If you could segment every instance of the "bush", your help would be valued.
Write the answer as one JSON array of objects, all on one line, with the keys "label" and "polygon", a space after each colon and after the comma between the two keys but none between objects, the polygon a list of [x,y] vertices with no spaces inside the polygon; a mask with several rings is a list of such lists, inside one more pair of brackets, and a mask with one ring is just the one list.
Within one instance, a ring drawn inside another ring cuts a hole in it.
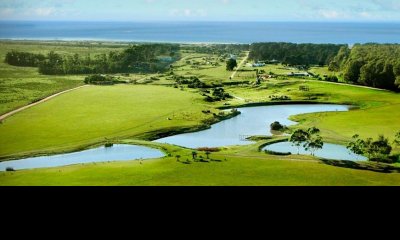
[{"label": "bush", "polygon": [[271,130],[276,131],[280,131],[284,129],[285,127],[284,125],[280,124],[281,123],[276,121],[270,125],[271,129]]},{"label": "bush", "polygon": [[325,81],[334,82],[338,82],[339,81],[337,77],[332,75],[333,76],[329,76],[325,77]]},{"label": "bush", "polygon": [[16,170],[12,167],[7,167],[6,170],[8,172],[12,172]]},{"label": "bush", "polygon": [[106,143],[105,146],[106,148],[110,148],[113,147],[113,143]]}]

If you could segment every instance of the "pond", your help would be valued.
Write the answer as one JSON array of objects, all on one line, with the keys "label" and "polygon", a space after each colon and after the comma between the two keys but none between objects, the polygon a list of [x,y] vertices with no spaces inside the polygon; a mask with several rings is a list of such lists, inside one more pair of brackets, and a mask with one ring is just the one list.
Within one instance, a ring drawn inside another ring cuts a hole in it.
[{"label": "pond", "polygon": [[190,148],[211,147],[218,147],[236,145],[247,145],[253,143],[244,139],[247,137],[257,135],[264,135],[271,136],[270,128],[270,124],[278,120],[282,124],[288,126],[297,124],[297,123],[289,120],[288,117],[295,115],[308,113],[325,112],[348,111],[350,107],[346,105],[324,104],[294,104],[290,105],[279,105],[239,108],[238,110],[242,113],[236,117],[215,124],[209,129],[202,131],[177,135],[156,140],[155,142],[171,144]]},{"label": "pond", "polygon": [[[365,161],[368,159],[362,155],[358,155],[351,152],[344,146],[340,145],[325,143],[322,149],[315,152],[315,156],[322,158],[334,160],[339,160],[360,161]],[[289,152],[293,154],[298,154],[298,148],[294,146],[289,142],[282,142],[266,146],[263,150],[267,150],[282,153],[287,153]],[[310,155],[310,152],[305,151],[304,148],[300,147],[300,154],[305,155]]]},{"label": "pond", "polygon": [[101,147],[83,151],[65,154],[62,154],[50,156],[36,157],[17,160],[0,162],[0,171],[5,171],[8,166],[16,170],[28,169],[57,167],[75,164],[80,164],[100,162],[119,161],[124,161],[144,159],[149,159],[160,158],[166,156],[163,152],[159,150],[141,146],[119,144],[109,148]]}]

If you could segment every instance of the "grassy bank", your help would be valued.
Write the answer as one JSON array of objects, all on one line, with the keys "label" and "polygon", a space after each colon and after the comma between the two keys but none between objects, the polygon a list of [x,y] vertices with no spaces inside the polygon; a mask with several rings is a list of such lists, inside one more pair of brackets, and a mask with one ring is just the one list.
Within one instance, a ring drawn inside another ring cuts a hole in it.
[{"label": "grassy bank", "polygon": [[[59,168],[0,173],[0,185],[6,186],[29,185],[52,186],[69,185],[132,186],[359,186],[400,185],[400,173],[388,174],[334,167],[322,163],[310,157],[304,156],[268,156],[256,150],[257,146],[235,147],[225,149],[221,152],[211,154],[209,162],[196,162],[192,160],[191,151],[177,147],[165,145],[159,145],[171,153],[171,157],[166,157],[162,159],[145,161],[141,164],[137,161],[106,163],[98,163],[70,166]],[[178,154],[182,156],[179,163],[174,156]],[[139,143],[136,141],[125,141],[125,143]],[[184,164],[185,160],[190,160],[190,164]],[[202,156],[206,159],[205,153],[198,153]]]}]

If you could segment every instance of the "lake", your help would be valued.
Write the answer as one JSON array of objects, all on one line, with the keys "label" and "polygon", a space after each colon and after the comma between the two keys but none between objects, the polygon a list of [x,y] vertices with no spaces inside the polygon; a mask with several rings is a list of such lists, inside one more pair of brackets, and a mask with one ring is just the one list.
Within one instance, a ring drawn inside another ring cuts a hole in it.
[{"label": "lake", "polygon": [[156,140],[155,142],[172,144],[190,148],[211,147],[218,147],[234,145],[246,145],[251,144],[254,142],[244,141],[244,138],[248,136],[260,135],[271,136],[270,128],[270,124],[278,120],[282,125],[290,126],[298,123],[288,120],[290,116],[307,113],[325,112],[348,111],[350,107],[345,105],[325,104],[292,104],[290,105],[279,105],[252,107],[241,108],[237,109],[242,113],[235,117],[218,123],[211,126],[211,128],[206,130],[192,133],[181,134]]},{"label": "lake", "polygon": [[166,156],[163,152],[159,150],[141,146],[119,144],[109,148],[101,147],[78,152],[48,156],[36,157],[10,161],[0,162],[0,171],[5,171],[7,167],[11,167],[16,170],[40,168],[44,168],[57,167],[76,164],[80,164],[100,162],[119,161],[124,161],[144,159],[149,159],[160,158]]},{"label": "lake", "polygon": [[[362,155],[358,155],[351,152],[344,146],[340,145],[325,143],[322,149],[315,152],[315,156],[322,158],[334,160],[339,160],[360,161],[365,161],[368,159]],[[298,148],[294,146],[289,142],[282,142],[266,146],[263,150],[267,150],[276,152],[285,153],[289,152],[293,154],[298,154]],[[303,155],[310,155],[310,152],[305,151],[301,146],[299,153]]]},{"label": "lake", "polygon": [[0,39],[54,40],[88,40],[111,41],[144,42],[165,42],[188,43],[242,43],[247,44],[257,42],[282,42],[305,43],[324,43],[347,44],[375,42],[380,43],[400,43],[400,23],[362,23],[302,22],[66,22],[58,21],[54,22],[38,21],[0,21]]}]

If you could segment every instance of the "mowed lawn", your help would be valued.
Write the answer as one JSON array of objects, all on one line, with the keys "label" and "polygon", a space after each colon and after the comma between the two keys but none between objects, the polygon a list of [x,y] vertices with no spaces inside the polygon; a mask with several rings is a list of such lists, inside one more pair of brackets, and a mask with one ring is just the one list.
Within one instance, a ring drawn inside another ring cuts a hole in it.
[{"label": "mowed lawn", "polygon": [[107,138],[133,136],[166,128],[181,127],[198,125],[201,120],[207,116],[201,112],[206,106],[202,102],[199,95],[169,87],[134,85],[117,85],[115,86],[90,86],[60,96],[19,113],[5,120],[0,125],[0,157],[11,155],[25,155],[33,153],[66,150],[103,141]]}]

